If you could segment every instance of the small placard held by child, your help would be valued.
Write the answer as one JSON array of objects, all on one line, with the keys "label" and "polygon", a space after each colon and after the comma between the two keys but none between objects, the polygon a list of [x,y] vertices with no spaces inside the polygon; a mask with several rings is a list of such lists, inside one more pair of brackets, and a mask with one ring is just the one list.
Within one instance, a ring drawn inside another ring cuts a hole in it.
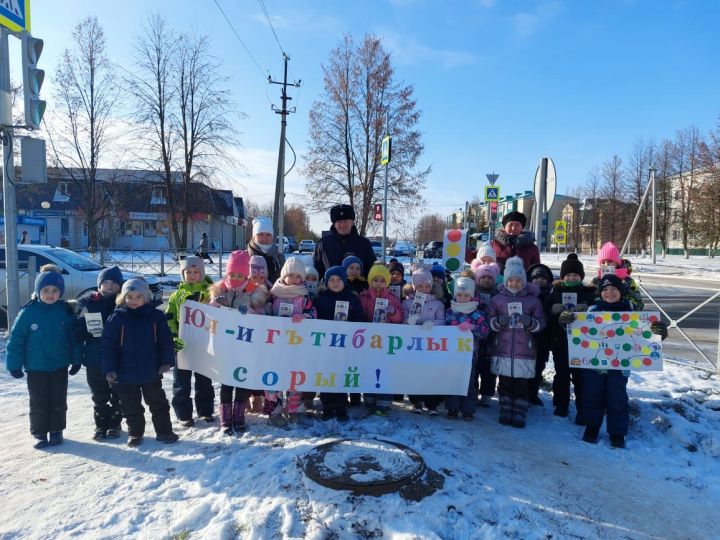
[{"label": "small placard held by child", "polygon": [[349,301],[335,301],[334,321],[347,321],[348,317],[349,309]]},{"label": "small placard held by child", "polygon": [[94,337],[102,337],[103,328],[102,313],[91,313],[89,312],[84,314],[85,322],[87,331]]},{"label": "small placard held by child", "polygon": [[282,302],[279,306],[278,315],[282,317],[292,317],[293,313],[293,305],[292,303]]},{"label": "small placard held by child", "polygon": [[573,308],[577,306],[577,293],[562,293],[561,300],[563,307],[568,308]]},{"label": "small placard held by child", "polygon": [[306,284],[307,290],[309,294],[313,296],[317,294],[317,290],[318,282],[314,281],[308,281],[304,284]]},{"label": "small placard held by child", "polygon": [[599,312],[577,313],[577,319],[568,328],[569,367],[604,370],[628,370],[657,371],[662,370],[662,354],[661,337],[650,330],[651,323],[661,320],[659,312]]},{"label": "small placard held by child", "polygon": [[387,309],[389,304],[389,300],[381,298],[376,298],[374,311],[373,316],[373,322],[386,322],[387,316]]},{"label": "small placard held by child", "polygon": [[615,274],[616,270],[614,266],[601,266],[600,271],[601,276],[604,276],[610,274]]},{"label": "small placard held by child", "polygon": [[507,304],[508,310],[508,314],[511,318],[509,328],[521,328],[522,324],[520,321],[520,317],[522,314],[522,307],[523,307],[521,302],[511,302]]},{"label": "small placard held by child", "polygon": [[413,301],[409,314],[408,319],[408,324],[412,325],[416,324],[421,315],[423,306],[427,298],[427,294],[419,292],[416,292]]},{"label": "small placard held by child", "polygon": [[401,285],[390,285],[388,288],[391,294],[395,295],[398,299],[401,299],[401,295],[402,287]]}]

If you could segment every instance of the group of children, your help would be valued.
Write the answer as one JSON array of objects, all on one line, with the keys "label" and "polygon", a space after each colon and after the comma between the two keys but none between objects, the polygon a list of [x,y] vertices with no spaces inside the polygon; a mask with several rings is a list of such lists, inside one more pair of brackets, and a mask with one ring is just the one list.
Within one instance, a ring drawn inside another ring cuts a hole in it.
[{"label": "group of children", "polygon": [[[61,443],[65,423],[68,374],[75,375],[84,364],[94,405],[95,439],[119,437],[121,418],[126,418],[129,446],[141,444],[145,429],[143,400],[150,410],[157,440],[169,444],[179,439],[172,429],[170,405],[161,386],[163,373],[173,370],[172,408],[182,427],[194,426],[192,390],[194,376],[194,410],[205,423],[214,423],[215,390],[208,376],[176,367],[174,354],[185,346],[178,336],[181,307],[188,299],[259,315],[342,321],[421,325],[451,325],[473,334],[474,347],[472,373],[465,396],[409,395],[413,412],[435,415],[444,400],[448,419],[473,420],[477,405],[488,407],[498,388],[500,424],[524,428],[529,404],[542,404],[537,393],[547,355],[552,351],[556,374],[553,383],[554,415],[568,417],[571,380],[576,394],[577,423],[587,425],[583,440],[596,443],[604,412],[608,414],[608,430],[613,446],[623,447],[628,423],[626,373],[570,369],[565,326],[573,322],[576,312],[587,310],[626,311],[643,307],[616,247],[607,243],[599,253],[600,270],[595,286],[583,284],[584,268],[573,253],[562,263],[559,281],[545,265],[535,265],[526,271],[519,257],[508,258],[502,276],[491,247],[481,246],[471,266],[448,283],[443,267],[415,268],[407,284],[402,263],[374,264],[366,274],[360,259],[349,254],[340,265],[326,269],[321,283],[316,271],[295,257],[287,258],[276,283],[269,283],[266,259],[241,250],[230,253],[223,279],[215,284],[205,275],[203,259],[194,255],[181,262],[181,284],[170,297],[165,315],[154,307],[146,281],[136,278],[125,281],[118,267],[103,269],[98,278],[98,290],[70,303],[62,300],[63,279],[57,267],[43,267],[35,282],[35,294],[16,319],[8,345],[7,366],[13,377],[28,375],[31,432],[38,448]],[[220,427],[226,435],[241,435],[246,429],[245,414],[249,409],[266,414],[274,425],[300,419],[313,404],[314,393],[259,391],[222,384],[220,390]],[[321,393],[322,419],[348,420],[347,406],[360,403],[358,394],[328,393]],[[374,414],[387,415],[392,406],[393,395],[365,393],[364,404]],[[652,331],[667,336],[664,323],[654,323]]]}]

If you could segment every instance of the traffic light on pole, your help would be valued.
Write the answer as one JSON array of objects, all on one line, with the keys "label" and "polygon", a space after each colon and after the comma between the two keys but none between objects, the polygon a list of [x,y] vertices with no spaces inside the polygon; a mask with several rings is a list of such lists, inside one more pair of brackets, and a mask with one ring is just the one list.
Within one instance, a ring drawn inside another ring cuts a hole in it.
[{"label": "traffic light on pole", "polygon": [[383,219],[383,205],[380,203],[376,203],[375,205],[374,203],[373,216],[374,220],[378,221],[382,221]]},{"label": "traffic light on pole", "polygon": [[493,222],[497,220],[497,208],[498,204],[496,201],[492,201],[491,203],[490,201],[490,221]]},{"label": "traffic light on pole", "polygon": [[40,92],[44,79],[45,74],[44,70],[37,68],[37,63],[42,52],[44,43],[42,39],[34,38],[26,31],[22,36],[22,62],[23,80],[25,124],[28,129],[39,129],[46,106],[46,102],[40,99]]}]

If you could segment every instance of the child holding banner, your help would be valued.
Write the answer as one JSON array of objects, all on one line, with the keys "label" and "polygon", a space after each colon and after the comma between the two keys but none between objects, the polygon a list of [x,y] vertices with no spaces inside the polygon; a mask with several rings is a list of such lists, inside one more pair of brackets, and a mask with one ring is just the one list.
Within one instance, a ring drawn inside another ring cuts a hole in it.
[{"label": "child holding banner", "polygon": [[[355,322],[364,322],[364,314],[357,296],[346,289],[347,278],[343,266],[335,266],[325,270],[326,289],[319,294],[315,301],[318,319]],[[329,420],[336,417],[338,421],[344,422],[348,420],[347,409],[347,397],[345,393],[328,393],[322,392],[320,396],[323,410],[322,415],[323,420]]]},{"label": "child holding banner", "polygon": [[535,374],[535,360],[537,349],[533,335],[545,328],[546,320],[541,303],[537,296],[537,287],[528,284],[523,260],[515,255],[506,261],[504,275],[504,284],[497,295],[492,298],[488,312],[491,328],[497,333],[491,346],[491,371],[499,376],[500,415],[499,420],[500,424],[521,428],[525,427],[528,404],[528,382]]},{"label": "child holding banner", "polygon": [[[175,292],[169,298],[166,313],[168,324],[173,335],[176,351],[182,350],[184,343],[179,338],[179,320],[183,304],[188,300],[204,303],[209,302],[209,288],[212,284],[212,280],[205,276],[204,260],[198,256],[189,256],[182,260],[180,265],[182,281]],[[194,426],[193,413],[193,402],[190,398],[193,373],[191,370],[181,369],[176,366],[173,372],[173,392],[172,405],[178,419],[183,427],[190,427]],[[214,422],[213,410],[215,394],[211,379],[199,373],[194,373],[195,379],[195,404],[198,416],[208,423]]]},{"label": "child holding banner", "polygon": [[343,259],[342,264],[347,276],[347,289],[359,296],[364,291],[368,289],[368,282],[363,275],[363,264],[361,259],[353,255],[348,255]]},{"label": "child holding banner", "polygon": [[[242,312],[249,312],[251,294],[247,291],[250,283],[248,278],[250,257],[249,252],[237,250],[230,253],[226,266],[226,274],[223,280],[210,286],[210,304],[219,307],[225,307],[238,310]],[[222,384],[220,391],[220,410],[221,428],[225,435],[241,435],[246,431],[245,412],[248,406],[250,391],[246,389]]]},{"label": "child holding banner", "polygon": [[[405,324],[416,325],[421,325],[429,329],[436,325],[445,325],[445,307],[443,301],[431,293],[435,292],[441,295],[444,293],[434,284],[432,272],[423,268],[414,271],[411,276],[413,290],[402,303]],[[438,414],[437,408],[444,397],[437,395],[408,395],[415,413],[423,414],[423,403],[428,411],[429,415],[434,416]]]},{"label": "child holding banner", "polygon": [[[485,314],[478,301],[474,299],[476,285],[474,279],[467,277],[460,277],[455,279],[453,288],[454,294],[450,309],[445,312],[446,324],[452,326],[456,326],[465,331],[472,331],[474,339],[474,351],[478,350],[480,344],[488,337],[489,329]],[[464,420],[473,420],[477,405],[477,356],[474,354],[471,375],[466,396],[455,395],[446,397],[447,418],[456,419],[461,411]]]},{"label": "child holding banner", "polygon": [[[389,292],[388,285],[390,281],[390,273],[387,267],[380,263],[376,263],[371,268],[368,274],[370,288],[360,293],[360,302],[367,322],[383,322],[395,324],[400,324],[403,320],[403,310],[399,299],[393,294]],[[365,393],[365,403],[372,413],[386,417],[392,404],[392,396],[384,394],[371,394]]]},{"label": "child holding banner", "polygon": [[[480,379],[480,405],[485,408],[490,407],[491,401],[496,392],[497,377],[490,369],[491,360],[487,344],[492,340],[488,339],[477,346],[474,351]],[[476,258],[471,265],[474,271],[476,286],[475,297],[479,302],[479,307],[487,313],[491,298],[497,294],[496,284],[500,270],[495,262],[488,264],[475,264]],[[494,250],[492,253],[494,258]]]},{"label": "child holding banner", "polygon": [[[626,388],[630,371],[616,370],[583,369],[583,416],[586,426],[582,440],[592,444],[597,443],[600,429],[605,415],[607,416],[607,430],[612,448],[625,448],[625,439],[629,425],[629,401]],[[631,302],[625,298],[626,285],[618,275],[607,274],[599,280],[598,286],[600,297],[587,311],[633,311]],[[650,330],[664,339],[668,336],[666,323],[660,321],[651,323]],[[575,312],[567,310],[561,313],[559,319],[561,324],[567,325],[575,320]]]},{"label": "child holding banner", "polygon": [[[292,317],[293,322],[299,323],[304,318],[316,319],[316,310],[310,297],[305,283],[306,273],[305,266],[298,257],[289,257],[281,269],[280,277],[269,292],[273,298],[272,309],[272,314],[276,316],[285,316]],[[288,404],[287,408],[290,420],[295,421],[300,419],[299,415],[305,411],[302,392],[288,391]],[[277,414],[277,409],[281,404],[279,394],[266,394],[266,401],[265,412],[270,411],[271,421]]]}]

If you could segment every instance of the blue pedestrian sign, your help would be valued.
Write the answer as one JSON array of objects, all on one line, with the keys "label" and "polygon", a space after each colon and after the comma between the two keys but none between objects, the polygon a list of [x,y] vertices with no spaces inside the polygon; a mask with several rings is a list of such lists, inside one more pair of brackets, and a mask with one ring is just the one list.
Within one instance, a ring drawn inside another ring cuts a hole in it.
[{"label": "blue pedestrian sign", "polygon": [[488,202],[494,201],[497,202],[500,198],[500,186],[494,185],[496,186],[485,186],[485,201]]},{"label": "blue pedestrian sign", "polygon": [[30,0],[0,0],[0,25],[8,29],[12,32],[18,33],[24,31],[30,31]]}]

